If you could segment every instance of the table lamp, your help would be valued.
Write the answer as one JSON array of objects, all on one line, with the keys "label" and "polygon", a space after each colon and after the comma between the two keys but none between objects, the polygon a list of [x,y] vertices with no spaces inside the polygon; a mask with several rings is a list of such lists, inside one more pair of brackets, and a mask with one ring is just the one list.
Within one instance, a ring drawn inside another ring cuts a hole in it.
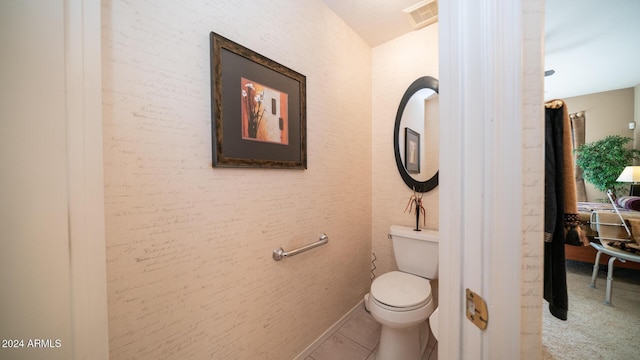
[{"label": "table lamp", "polygon": [[626,166],[622,172],[619,176],[616,181],[621,182],[631,183],[630,194],[632,196],[640,196],[640,186],[636,183],[640,182],[640,166]]}]

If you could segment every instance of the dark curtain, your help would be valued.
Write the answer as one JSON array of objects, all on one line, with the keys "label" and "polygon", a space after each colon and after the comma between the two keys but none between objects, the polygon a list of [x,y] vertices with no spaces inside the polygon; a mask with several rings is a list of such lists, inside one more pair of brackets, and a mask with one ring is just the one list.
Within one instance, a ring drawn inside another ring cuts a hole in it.
[{"label": "dark curtain", "polygon": [[549,310],[552,315],[562,320],[566,320],[568,311],[568,297],[566,281],[566,270],[564,246],[565,242],[564,213],[564,205],[565,201],[564,184],[565,146],[567,145],[563,139],[566,128],[563,116],[566,112],[565,106],[561,102],[551,106],[547,104],[545,108],[545,185],[544,272],[544,298],[549,304]]},{"label": "dark curtain", "polygon": [[[576,149],[585,143],[586,119],[585,111],[580,111],[582,112],[574,113],[569,115],[571,124],[573,148]],[[583,170],[577,165],[575,165],[575,175],[577,198],[577,202],[586,202],[587,198],[585,185],[585,181],[583,177]],[[574,155],[574,161],[575,159],[575,153]]]}]

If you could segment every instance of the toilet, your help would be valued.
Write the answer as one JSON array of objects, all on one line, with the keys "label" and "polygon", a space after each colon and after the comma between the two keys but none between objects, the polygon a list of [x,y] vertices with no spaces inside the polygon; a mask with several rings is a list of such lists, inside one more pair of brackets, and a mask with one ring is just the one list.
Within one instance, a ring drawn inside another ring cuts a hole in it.
[{"label": "toilet", "polygon": [[436,341],[438,340],[439,333],[438,328],[439,330],[438,318],[439,308],[436,308],[435,310],[429,318],[430,329],[432,334],[433,334]]},{"label": "toilet", "polygon": [[[438,248],[439,232],[432,230],[415,231],[409,227],[391,225],[390,232],[395,258],[399,271],[391,271],[376,278],[371,285],[370,293],[365,296],[365,304],[375,320],[381,324],[381,335],[376,360],[420,360],[426,348],[429,334],[427,321],[436,308],[436,301],[432,296],[430,279],[437,279],[438,271]],[[433,319],[432,323],[438,322]]]}]

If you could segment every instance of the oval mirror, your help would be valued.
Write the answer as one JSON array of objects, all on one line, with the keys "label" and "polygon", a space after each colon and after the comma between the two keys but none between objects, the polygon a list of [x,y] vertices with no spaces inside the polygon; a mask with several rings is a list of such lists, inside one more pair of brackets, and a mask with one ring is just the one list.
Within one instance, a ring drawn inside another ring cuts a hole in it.
[{"label": "oval mirror", "polygon": [[401,100],[395,120],[394,131],[394,148],[397,167],[402,178],[409,188],[419,192],[427,192],[433,189],[438,185],[439,129],[438,80],[428,75],[417,79],[407,89]]}]

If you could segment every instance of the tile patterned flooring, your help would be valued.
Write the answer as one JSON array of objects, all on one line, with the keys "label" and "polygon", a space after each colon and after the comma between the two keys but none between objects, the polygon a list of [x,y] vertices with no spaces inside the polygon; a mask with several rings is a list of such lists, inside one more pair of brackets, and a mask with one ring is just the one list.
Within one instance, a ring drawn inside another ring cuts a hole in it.
[{"label": "tile patterned flooring", "polygon": [[[308,356],[305,360],[375,360],[376,352],[379,341],[380,333],[380,326],[365,309],[362,303],[351,317],[335,332]],[[437,343],[431,333],[425,353],[422,360],[437,360]]]}]

